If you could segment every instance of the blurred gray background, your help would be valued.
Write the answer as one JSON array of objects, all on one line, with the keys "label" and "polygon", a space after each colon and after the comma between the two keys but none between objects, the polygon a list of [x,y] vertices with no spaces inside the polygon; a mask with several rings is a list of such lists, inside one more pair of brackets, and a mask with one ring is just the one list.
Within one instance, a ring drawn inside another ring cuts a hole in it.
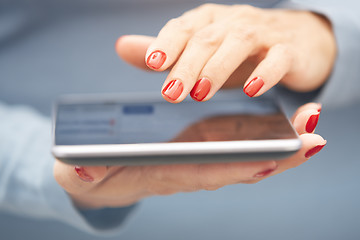
[{"label": "blurred gray background", "polygon": [[[181,194],[165,197],[155,197],[144,200],[124,228],[122,234],[108,239],[290,239],[360,239],[360,191],[359,182],[360,164],[358,154],[360,146],[358,137],[360,133],[360,107],[358,102],[339,109],[331,109],[324,105],[317,130],[328,142],[323,151],[308,162],[297,168],[254,185],[241,185],[229,186],[214,192],[203,191],[189,194]],[[60,1],[44,0],[18,1],[0,1],[0,100],[10,104],[25,104],[30,105],[49,117],[52,102],[60,95],[66,93],[102,93],[159,91],[166,75],[141,71],[127,65],[118,58],[114,50],[114,43],[119,36],[127,34],[144,34],[155,35],[168,20],[205,1],[187,1],[180,3],[174,0],[161,3],[142,1],[88,0]],[[2,239],[22,239],[26,236],[30,239],[51,239],[55,236],[59,236],[63,239],[99,239],[99,237],[86,234],[61,223],[30,219],[2,214],[0,218],[0,229]]]}]

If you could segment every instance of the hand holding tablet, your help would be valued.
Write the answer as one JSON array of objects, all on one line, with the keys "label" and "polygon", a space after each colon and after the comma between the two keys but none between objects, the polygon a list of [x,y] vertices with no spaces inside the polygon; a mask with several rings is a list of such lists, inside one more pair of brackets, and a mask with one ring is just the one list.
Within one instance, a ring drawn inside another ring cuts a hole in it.
[{"label": "hand holding tablet", "polygon": [[214,190],[227,185],[242,183],[255,183],[264,179],[267,177],[278,174],[288,169],[293,168],[305,162],[324,147],[326,141],[320,136],[313,133],[315,125],[311,133],[307,132],[307,126],[313,124],[312,116],[319,115],[320,104],[312,103],[300,107],[294,115],[291,121],[294,126],[302,143],[301,149],[291,156],[280,160],[248,161],[208,163],[200,163],[202,164],[191,163],[160,165],[116,166],[75,166],[66,164],[61,161],[56,161],[54,171],[55,177],[59,184],[68,192],[78,206],[87,208],[116,207],[126,206],[136,202],[148,196],[173,194],[179,192],[189,192],[201,190]]}]

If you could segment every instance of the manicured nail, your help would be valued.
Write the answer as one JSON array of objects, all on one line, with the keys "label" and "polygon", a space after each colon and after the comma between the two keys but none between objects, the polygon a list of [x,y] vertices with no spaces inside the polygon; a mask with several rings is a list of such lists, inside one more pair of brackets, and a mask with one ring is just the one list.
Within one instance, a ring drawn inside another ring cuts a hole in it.
[{"label": "manicured nail", "polygon": [[258,173],[254,175],[255,178],[259,178],[264,177],[269,175],[274,171],[276,170],[277,166],[274,168],[268,169],[264,171]]},{"label": "manicured nail", "polygon": [[180,96],[183,90],[183,83],[179,80],[172,80],[163,88],[162,93],[165,96],[170,99],[174,101],[175,100]]},{"label": "manicured nail", "polygon": [[305,128],[308,133],[312,133],[315,129],[317,125],[319,118],[320,112],[319,114],[311,115],[307,122],[306,127],[307,128]]},{"label": "manicured nail", "polygon": [[201,101],[206,97],[210,90],[211,86],[211,85],[210,81],[206,78],[201,78],[201,79],[197,81],[190,93],[190,95],[193,99],[197,101]]},{"label": "manicured nail", "polygon": [[76,173],[79,177],[81,179],[86,182],[93,182],[94,180],[94,178],[87,174],[84,168],[84,167],[79,166],[75,166],[75,168],[74,168]]},{"label": "manicured nail", "polygon": [[311,149],[306,152],[305,155],[306,158],[310,158],[311,157],[320,151],[326,144],[326,143],[322,145],[318,145]]},{"label": "manicured nail", "polygon": [[256,77],[250,81],[244,88],[244,92],[250,97],[252,97],[261,89],[264,84],[264,83],[263,79],[259,77]]},{"label": "manicured nail", "polygon": [[163,52],[158,50],[151,53],[147,59],[147,66],[153,69],[158,69],[162,66],[166,59],[166,54]]}]

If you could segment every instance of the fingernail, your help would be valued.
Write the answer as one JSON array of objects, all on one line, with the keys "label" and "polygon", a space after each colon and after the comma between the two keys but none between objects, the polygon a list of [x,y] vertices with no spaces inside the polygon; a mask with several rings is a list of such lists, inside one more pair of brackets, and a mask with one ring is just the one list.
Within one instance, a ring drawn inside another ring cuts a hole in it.
[{"label": "fingernail", "polygon": [[310,158],[311,157],[320,151],[321,151],[321,149],[327,144],[322,144],[324,145],[318,145],[311,149],[306,152],[305,155],[306,158]]},{"label": "fingernail", "polygon": [[250,97],[252,97],[261,89],[264,84],[264,83],[263,79],[259,77],[256,77],[250,81],[244,88],[244,92]]},{"label": "fingernail", "polygon": [[308,133],[312,133],[315,129],[317,125],[319,119],[319,115],[321,114],[314,114],[316,115],[311,115],[307,122],[306,127],[307,128],[305,128]]},{"label": "fingernail", "polygon": [[197,101],[201,101],[206,97],[210,90],[211,86],[211,85],[210,81],[206,78],[201,78],[201,79],[197,81],[190,93],[190,95],[193,99]]},{"label": "fingernail", "polygon": [[163,88],[162,93],[165,96],[170,99],[174,101],[175,100],[180,96],[183,90],[183,85],[181,81],[177,80],[172,80]]},{"label": "fingernail", "polygon": [[74,168],[76,173],[79,177],[81,179],[86,182],[93,182],[94,180],[94,178],[87,174],[84,168],[84,167],[79,166],[75,166],[75,168]]},{"label": "fingernail", "polygon": [[158,69],[162,66],[166,59],[166,54],[163,52],[158,50],[151,53],[147,59],[147,66],[153,69]]},{"label": "fingernail", "polygon": [[268,169],[264,171],[258,173],[254,175],[255,178],[259,178],[264,177],[269,175],[274,171],[276,170],[277,166],[274,168]]}]

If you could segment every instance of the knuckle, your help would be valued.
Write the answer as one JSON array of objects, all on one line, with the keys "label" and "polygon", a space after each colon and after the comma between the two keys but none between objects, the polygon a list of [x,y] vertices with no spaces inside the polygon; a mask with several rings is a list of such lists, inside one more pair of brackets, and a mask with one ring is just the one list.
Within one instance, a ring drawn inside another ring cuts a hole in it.
[{"label": "knuckle", "polygon": [[241,28],[239,34],[240,32],[242,36],[241,37],[246,41],[252,41],[256,39],[257,33],[255,29],[256,28],[247,27],[243,28]]},{"label": "knuckle", "polygon": [[226,73],[230,67],[231,64],[227,61],[221,61],[220,59],[215,62],[214,66],[216,66],[216,71],[212,73],[217,77],[214,79],[222,79],[218,77],[220,76],[218,75],[222,75],[225,71]]},{"label": "knuckle", "polygon": [[277,76],[277,79],[274,80],[280,80],[279,77],[283,75],[284,70],[282,69],[285,67],[281,66],[279,65],[281,64],[276,64],[279,62],[274,61],[273,62],[270,66],[271,66],[271,71],[274,76]]},{"label": "knuckle", "polygon": [[201,11],[211,11],[217,7],[218,5],[219,4],[210,3],[206,3],[201,5],[197,8]]},{"label": "knuckle", "polygon": [[278,43],[274,45],[273,44],[272,49],[273,49],[279,52],[284,53],[287,51],[288,51],[288,50],[285,44],[279,43]]},{"label": "knuckle", "polygon": [[253,42],[257,40],[257,31],[255,27],[247,26],[243,26],[245,25],[240,23],[233,26],[231,33],[232,37],[237,40],[243,42]]},{"label": "knuckle", "polygon": [[295,57],[295,55],[292,48],[287,45],[284,45],[283,50],[283,56],[286,60],[289,65],[293,64]]},{"label": "knuckle", "polygon": [[251,15],[256,14],[259,10],[259,8],[254,7],[250,5],[246,5],[246,4],[244,5],[234,5],[232,9],[232,16],[236,18],[243,17],[245,16],[243,15]]},{"label": "knuckle", "polygon": [[183,17],[178,17],[180,18],[174,18],[168,21],[163,29],[167,30],[170,29],[175,29],[176,31],[180,31],[186,34],[191,34],[193,30],[193,24]]},{"label": "knuckle", "polygon": [[272,51],[274,55],[276,54],[275,58],[272,59],[279,59],[277,60],[281,62],[281,64],[276,63],[272,63],[273,68],[272,71],[278,74],[282,74],[284,71],[284,69],[288,69],[292,63],[294,57],[292,51],[290,47],[285,44],[282,44],[280,43],[273,46],[270,51]]},{"label": "knuckle", "polygon": [[229,72],[229,70],[231,67],[231,63],[228,61],[222,61],[224,60],[220,58],[218,59],[212,58],[203,69],[202,72],[202,76],[206,76],[214,81],[214,83],[222,85],[226,79],[224,79],[224,73]]},{"label": "knuckle", "polygon": [[288,45],[280,43],[276,44],[272,47],[275,51],[276,51],[281,55],[285,57],[292,57],[293,54],[292,53],[291,49]]},{"label": "knuckle", "polygon": [[183,81],[185,81],[187,79],[193,78],[198,76],[198,71],[194,69],[194,67],[192,64],[182,61],[182,64],[177,66],[175,70],[171,75],[171,78],[174,79],[180,79]]},{"label": "knuckle", "polygon": [[204,29],[195,33],[189,41],[190,46],[197,45],[201,45],[205,47],[214,47],[219,45],[221,38],[221,34],[220,34],[212,28],[208,28]]},{"label": "knuckle", "polygon": [[162,168],[156,169],[156,170],[152,168],[146,168],[148,169],[143,169],[142,172],[146,176],[145,187],[147,191],[148,192],[152,195],[169,195],[175,193],[175,191],[169,187],[168,186],[168,182],[170,181],[168,178],[166,173],[164,173],[164,169]]}]

